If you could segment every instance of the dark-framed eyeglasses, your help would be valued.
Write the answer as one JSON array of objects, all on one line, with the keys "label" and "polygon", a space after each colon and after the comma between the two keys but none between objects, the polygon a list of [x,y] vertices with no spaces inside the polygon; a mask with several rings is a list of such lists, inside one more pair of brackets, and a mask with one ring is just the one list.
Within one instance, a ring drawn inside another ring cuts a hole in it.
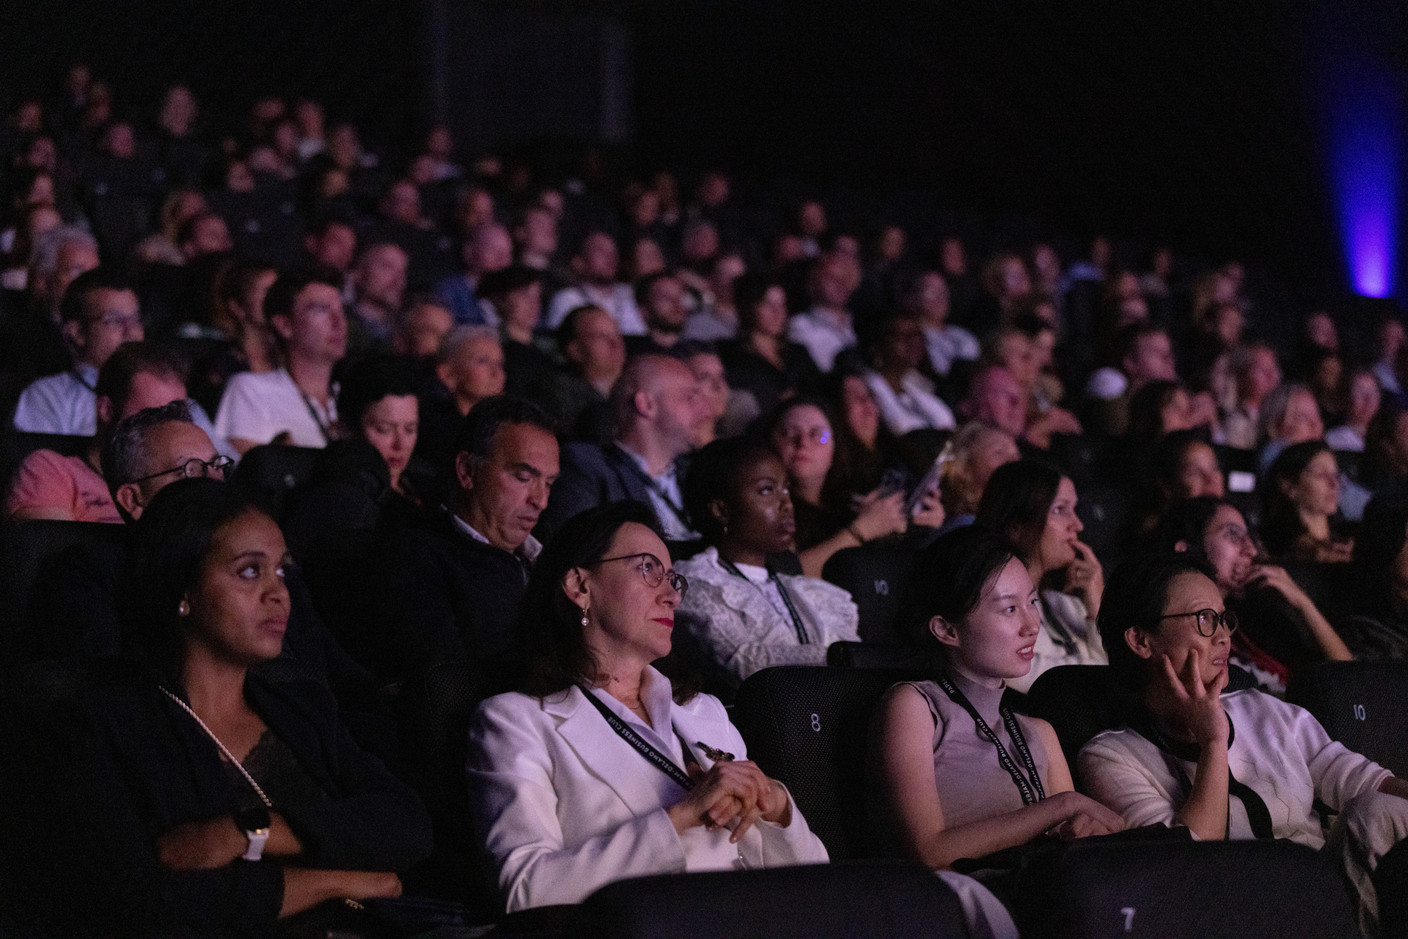
[{"label": "dark-framed eyeglasses", "polygon": [[1164,615],[1159,620],[1188,616],[1195,616],[1197,632],[1206,639],[1214,637],[1219,626],[1225,628],[1229,635],[1235,632],[1238,627],[1238,619],[1235,613],[1227,611],[1221,613],[1209,608],[1192,612]]},{"label": "dark-framed eyeglasses", "polygon": [[134,483],[140,483],[166,475],[177,474],[186,479],[213,476],[223,479],[234,461],[225,455],[218,455],[210,460],[192,458],[176,466],[130,481]]},{"label": "dark-framed eyeglasses", "polygon": [[657,588],[667,580],[672,588],[683,598],[688,588],[688,579],[672,569],[667,570],[661,561],[652,553],[644,552],[629,555],[600,559],[580,566],[589,567],[616,561],[631,560],[638,561],[637,568],[648,587]]}]

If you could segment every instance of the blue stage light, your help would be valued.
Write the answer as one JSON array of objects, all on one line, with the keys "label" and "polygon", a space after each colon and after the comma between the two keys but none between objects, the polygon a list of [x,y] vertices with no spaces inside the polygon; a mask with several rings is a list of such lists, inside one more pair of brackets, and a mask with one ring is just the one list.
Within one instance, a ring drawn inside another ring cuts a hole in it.
[{"label": "blue stage light", "polygon": [[1394,292],[1402,157],[1401,107],[1394,80],[1378,69],[1361,67],[1341,74],[1329,106],[1330,152],[1333,194],[1343,248],[1356,293],[1381,299]]}]

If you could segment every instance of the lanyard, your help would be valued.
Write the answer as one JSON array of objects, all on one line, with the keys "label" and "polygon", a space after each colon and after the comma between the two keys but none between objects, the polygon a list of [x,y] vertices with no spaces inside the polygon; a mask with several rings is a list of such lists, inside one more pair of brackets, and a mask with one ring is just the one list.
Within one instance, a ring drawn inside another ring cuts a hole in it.
[{"label": "lanyard", "polygon": [[299,388],[299,393],[325,442],[326,443],[331,442],[332,438],[330,434],[329,426],[325,424],[318,412],[311,398]]},{"label": "lanyard", "polygon": [[657,481],[641,468],[634,458],[616,445],[614,448],[627,467],[657,496],[661,499],[675,516],[678,521],[688,530],[692,527],[683,508],[676,503]]},{"label": "lanyard", "polygon": [[[1182,761],[1197,763],[1196,747],[1171,740],[1158,730],[1151,716],[1143,715],[1131,727],[1142,734],[1160,750],[1170,768],[1176,773],[1184,792],[1191,793],[1192,783],[1183,768]],[[1255,839],[1274,839],[1274,827],[1269,811],[1264,801],[1256,791],[1236,778],[1228,766],[1229,796],[1241,800]],[[1228,715],[1229,729],[1228,745],[1229,751],[1235,739],[1235,729]],[[1230,829],[1230,817],[1226,831]]]},{"label": "lanyard", "polygon": [[1045,796],[1043,787],[1028,746],[1013,713],[1005,704],[999,706],[999,710],[1012,741],[1022,758],[1030,778],[1024,776],[987,723],[963,692],[957,688],[946,674],[940,673],[936,681],[955,703],[963,707],[973,720],[978,730],[997,750],[999,761],[1012,778],[1021,795],[1024,805],[1031,805],[1043,800]]},{"label": "lanyard", "polygon": [[[767,568],[769,582],[773,583],[782,599],[792,621],[799,643],[805,645],[810,644],[810,639],[806,631],[803,621],[790,596],[778,576],[771,568]],[[748,578],[731,562],[720,556],[719,561],[726,571],[742,579],[763,594],[762,588]]]},{"label": "lanyard", "polygon": [[589,690],[582,689],[587,699],[601,714],[615,733],[628,743],[649,762],[686,791],[691,791],[694,787],[694,783],[684,771],[668,757],[642,738]]}]

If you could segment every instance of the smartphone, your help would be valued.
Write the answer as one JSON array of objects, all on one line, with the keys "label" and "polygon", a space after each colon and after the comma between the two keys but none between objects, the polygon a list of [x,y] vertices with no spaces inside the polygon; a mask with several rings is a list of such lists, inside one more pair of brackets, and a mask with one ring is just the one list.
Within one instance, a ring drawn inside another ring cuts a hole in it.
[{"label": "smartphone", "polygon": [[926,493],[941,483],[945,466],[955,459],[953,444],[951,439],[944,446],[933,462],[929,469],[910,492],[905,503],[905,512],[907,517],[911,516],[919,506]]}]

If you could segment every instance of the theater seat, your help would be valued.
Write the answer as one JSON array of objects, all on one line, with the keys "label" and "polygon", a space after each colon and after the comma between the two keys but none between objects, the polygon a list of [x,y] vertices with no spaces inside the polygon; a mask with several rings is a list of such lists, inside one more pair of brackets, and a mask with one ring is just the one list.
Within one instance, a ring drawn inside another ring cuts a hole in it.
[{"label": "theater seat", "polygon": [[1307,709],[1320,721],[1331,738],[1385,766],[1399,776],[1408,775],[1408,662],[1325,662],[1300,671],[1292,678],[1287,695],[1288,700]]},{"label": "theater seat", "polygon": [[322,449],[274,445],[260,445],[249,450],[242,457],[231,478],[231,483],[257,499],[274,513],[275,518],[281,521],[291,493],[310,480],[319,456],[323,453]]},{"label": "theater seat", "polygon": [[826,562],[822,571],[823,579],[848,591],[857,605],[859,612],[858,633],[867,642],[895,644],[902,640],[896,622],[900,610],[903,590],[907,582],[915,553],[911,545],[868,544],[838,551]]},{"label": "theater seat", "polygon": [[488,923],[503,912],[489,873],[484,867],[471,820],[465,771],[469,721],[488,688],[479,669],[469,663],[438,663],[406,679],[397,700],[397,707],[405,780],[423,797],[431,818],[435,844],[431,856],[405,875],[406,893],[426,895],[464,903],[471,922]]},{"label": "theater seat", "polygon": [[125,526],[112,524],[42,520],[35,520],[0,525],[0,665],[14,662],[13,654],[24,651],[15,644],[21,641],[20,634],[27,625],[35,578],[43,563],[68,547],[83,543],[116,544],[125,538]]},{"label": "theater seat", "polygon": [[754,935],[776,939],[824,937],[882,939],[913,939],[920,936],[959,937],[968,935],[957,896],[944,882],[922,866],[891,861],[872,861],[754,870],[662,875],[621,881],[602,888],[586,900],[582,909],[586,927],[580,934],[627,939],[668,936],[695,939],[732,939]]},{"label": "theater seat", "polygon": [[749,758],[788,787],[813,831],[821,838],[833,860],[868,856],[872,853],[864,790],[871,713],[884,691],[897,681],[913,677],[912,673],[889,670],[790,666],[764,669],[745,680],[738,693],[731,718],[747,743]]},{"label": "theater seat", "polygon": [[1022,873],[1012,892],[1018,905],[1015,916],[1023,939],[1126,939],[1133,936],[1178,939],[1340,939],[1359,935],[1346,885],[1329,861],[1310,848],[1288,841],[1199,842],[1158,840],[1096,843],[1078,842],[1049,863],[1034,864]]},{"label": "theater seat", "polygon": [[928,668],[929,662],[924,654],[908,645],[842,641],[831,643],[827,651],[827,663],[831,667],[906,670],[922,673]]}]

